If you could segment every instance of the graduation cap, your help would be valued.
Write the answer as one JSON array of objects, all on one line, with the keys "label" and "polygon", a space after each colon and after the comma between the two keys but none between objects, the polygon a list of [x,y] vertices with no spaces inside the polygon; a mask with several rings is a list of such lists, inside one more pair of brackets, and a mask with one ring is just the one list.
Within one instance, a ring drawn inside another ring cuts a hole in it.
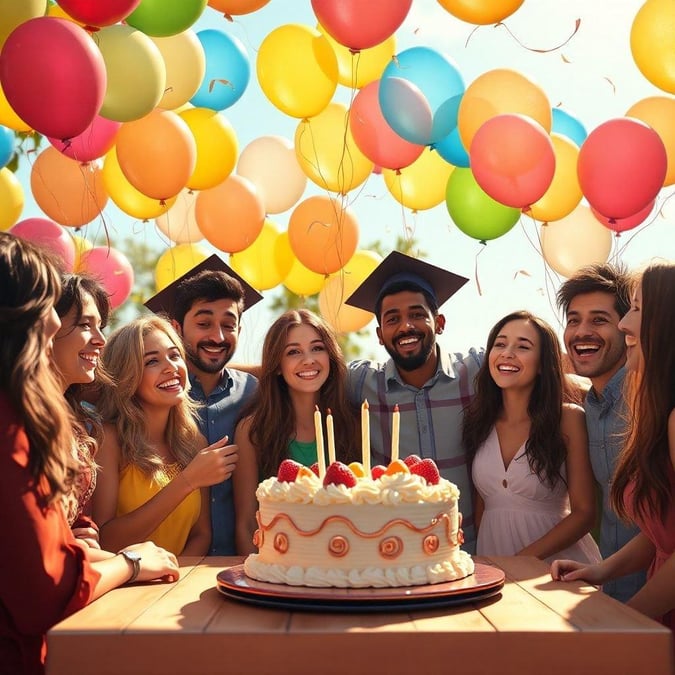
[{"label": "graduation cap", "polygon": [[177,291],[181,283],[204,271],[223,272],[241,283],[244,291],[244,311],[248,309],[264,298],[264,297],[230,267],[217,255],[213,254],[184,274],[144,303],[146,307],[156,314],[164,314],[173,318]]},{"label": "graduation cap", "polygon": [[405,282],[414,284],[436,299],[438,308],[444,303],[466,283],[468,279],[418,259],[414,258],[394,250],[378,266],[362,283],[344,303],[375,313],[378,302],[394,284]]}]

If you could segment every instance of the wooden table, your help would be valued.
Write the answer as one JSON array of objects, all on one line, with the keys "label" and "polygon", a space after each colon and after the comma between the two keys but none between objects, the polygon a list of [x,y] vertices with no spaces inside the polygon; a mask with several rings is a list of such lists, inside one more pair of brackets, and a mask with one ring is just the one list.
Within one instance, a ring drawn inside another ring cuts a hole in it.
[{"label": "wooden table", "polygon": [[216,589],[216,573],[242,561],[237,558],[183,558],[181,580],[175,584],[143,584],[117,589],[54,627],[48,634],[47,675],[174,675],[286,673],[315,675],[397,674],[432,674],[571,675],[588,674],[670,675],[674,672],[672,634],[667,629],[585,584],[551,582],[547,565],[534,558],[513,557],[481,559],[506,571],[506,583],[500,596],[463,606],[396,613],[318,613],[256,607],[225,598]]}]

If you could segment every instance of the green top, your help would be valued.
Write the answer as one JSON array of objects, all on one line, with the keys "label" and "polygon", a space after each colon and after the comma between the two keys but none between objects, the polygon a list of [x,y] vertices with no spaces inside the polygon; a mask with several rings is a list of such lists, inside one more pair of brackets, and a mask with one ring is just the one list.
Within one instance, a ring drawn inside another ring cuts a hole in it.
[{"label": "green top", "polygon": [[289,452],[289,458],[302,464],[305,466],[309,467],[317,461],[317,451],[316,440],[308,442],[302,442],[295,440],[289,442],[288,450]]}]

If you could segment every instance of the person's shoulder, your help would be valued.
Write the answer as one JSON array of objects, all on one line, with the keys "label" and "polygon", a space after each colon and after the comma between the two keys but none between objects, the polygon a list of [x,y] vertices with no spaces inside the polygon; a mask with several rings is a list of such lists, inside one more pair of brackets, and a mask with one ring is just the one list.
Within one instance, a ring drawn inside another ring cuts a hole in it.
[{"label": "person's shoulder", "polygon": [[258,378],[252,374],[241,370],[232,368],[233,369],[228,369],[227,373],[232,380],[235,386],[248,388],[257,386]]},{"label": "person's shoulder", "polygon": [[383,370],[385,367],[387,362],[383,362],[367,359],[358,359],[351,361],[347,364],[349,372],[357,373],[367,371],[375,372]]},{"label": "person's shoulder", "polygon": [[585,425],[585,418],[586,414],[584,408],[576,403],[570,402],[564,402],[562,406],[561,425],[562,423],[563,428],[569,425]]}]

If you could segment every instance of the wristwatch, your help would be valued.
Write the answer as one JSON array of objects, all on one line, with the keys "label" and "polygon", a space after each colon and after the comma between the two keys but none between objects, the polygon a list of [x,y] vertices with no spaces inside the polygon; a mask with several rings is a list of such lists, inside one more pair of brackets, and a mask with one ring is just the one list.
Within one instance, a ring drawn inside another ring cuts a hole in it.
[{"label": "wristwatch", "polygon": [[140,572],[140,565],[141,557],[139,553],[135,551],[131,550],[122,550],[118,552],[118,555],[122,555],[125,559],[131,563],[133,567],[133,571],[131,576],[126,583],[131,583],[135,581],[138,576]]}]

